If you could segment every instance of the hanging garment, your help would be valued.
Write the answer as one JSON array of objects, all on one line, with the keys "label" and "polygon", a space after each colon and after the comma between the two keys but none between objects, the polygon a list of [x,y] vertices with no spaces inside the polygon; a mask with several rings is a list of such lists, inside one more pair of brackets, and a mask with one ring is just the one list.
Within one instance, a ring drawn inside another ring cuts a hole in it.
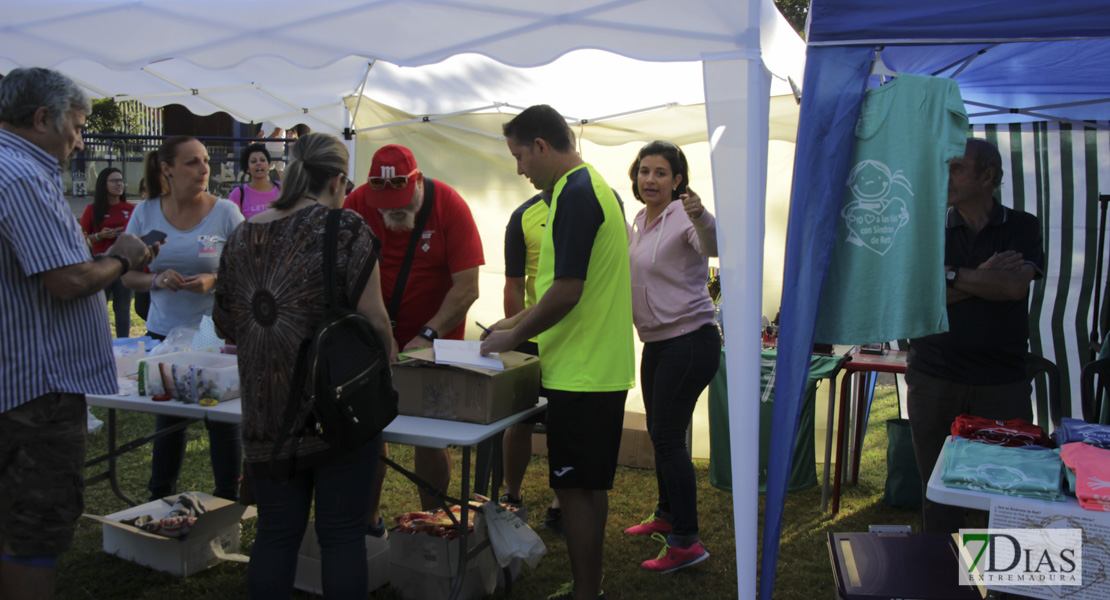
[{"label": "hanging garment", "polygon": [[957,84],[950,79],[901,74],[892,82],[867,92],[856,128],[856,142],[839,220],[837,235],[821,299],[815,341],[838,344],[861,344],[920,337],[949,330],[945,305],[944,252],[944,219],[947,195],[948,159],[964,156],[968,120]]}]

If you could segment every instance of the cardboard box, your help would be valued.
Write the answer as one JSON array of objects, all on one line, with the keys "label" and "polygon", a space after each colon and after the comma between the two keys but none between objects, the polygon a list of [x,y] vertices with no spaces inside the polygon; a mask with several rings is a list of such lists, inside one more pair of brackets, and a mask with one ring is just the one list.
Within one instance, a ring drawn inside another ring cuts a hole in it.
[{"label": "cardboard box", "polygon": [[487,424],[534,406],[539,399],[540,362],[538,357],[516,352],[500,353],[507,369],[499,371],[475,367],[438,365],[434,364],[434,352],[430,349],[407,353],[410,359],[393,366],[393,384],[399,395],[399,413],[405,415]]},{"label": "cardboard box", "polygon": [[222,555],[237,555],[240,547],[240,520],[248,507],[231,501],[201,493],[195,494],[209,510],[198,517],[195,525],[184,539],[174,539],[151,533],[120,522],[124,519],[160,512],[168,512],[178,496],[168,497],[105,516],[83,515],[103,523],[103,547],[106,552],[130,561],[178,576],[186,577],[211,567],[225,559]]},{"label": "cardboard box", "polygon": [[625,412],[624,421],[618,461],[620,465],[637,468],[654,469],[655,465],[654,449],[649,433],[646,428],[646,417],[643,413]]},{"label": "cardboard box", "polygon": [[[459,539],[450,540],[421,533],[411,534],[393,530],[390,534],[390,548],[391,560],[390,583],[405,600],[436,600],[449,598],[453,587],[458,565]],[[498,565],[489,544],[469,560],[458,600],[468,600],[486,597],[496,590]],[[468,537],[468,547],[472,549],[489,540],[479,514],[475,519],[474,530]]]},{"label": "cardboard box", "polygon": [[[646,425],[645,415],[641,413],[625,412],[621,441],[618,458],[618,465],[636,468],[655,469],[654,449]],[[540,433],[534,433],[532,440],[532,453],[541,456],[548,456],[546,434]]]},{"label": "cardboard box", "polygon": [[[309,522],[299,551],[294,588],[318,595],[323,595],[321,568],[321,552],[313,522]],[[368,593],[374,591],[390,582],[390,545],[389,540],[366,535],[368,575]]]}]

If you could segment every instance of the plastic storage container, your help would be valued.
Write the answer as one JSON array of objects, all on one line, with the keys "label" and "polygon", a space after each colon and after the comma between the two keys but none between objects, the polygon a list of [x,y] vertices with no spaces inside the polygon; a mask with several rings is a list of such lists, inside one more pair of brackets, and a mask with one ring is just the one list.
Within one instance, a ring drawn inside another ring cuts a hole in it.
[{"label": "plastic storage container", "polygon": [[208,397],[221,402],[240,397],[239,375],[236,356],[203,352],[181,352],[156,356],[149,356],[139,361],[138,370],[138,390],[140,395],[149,396],[169,394],[171,398],[187,403],[195,403]]}]

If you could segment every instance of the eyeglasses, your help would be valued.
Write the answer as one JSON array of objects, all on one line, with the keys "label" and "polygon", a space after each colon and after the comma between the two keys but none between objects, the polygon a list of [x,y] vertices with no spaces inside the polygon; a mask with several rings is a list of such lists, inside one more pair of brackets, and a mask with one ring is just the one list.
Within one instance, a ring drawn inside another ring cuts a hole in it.
[{"label": "eyeglasses", "polygon": [[408,185],[409,179],[413,177],[419,173],[419,169],[415,169],[407,175],[386,178],[380,177],[370,177],[367,182],[372,190],[381,190],[385,188],[387,184],[394,189],[403,189]]},{"label": "eyeglasses", "polygon": [[354,185],[352,181],[344,174],[340,172],[341,180],[344,186],[344,195],[350,195],[354,189]]}]

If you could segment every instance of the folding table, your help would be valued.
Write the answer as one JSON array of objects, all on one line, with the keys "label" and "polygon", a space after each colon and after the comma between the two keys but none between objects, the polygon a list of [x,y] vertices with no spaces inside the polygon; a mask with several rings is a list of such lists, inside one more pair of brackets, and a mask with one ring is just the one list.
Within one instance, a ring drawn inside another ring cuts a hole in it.
[{"label": "folding table", "polygon": [[[241,405],[238,399],[230,400],[211,407],[177,401],[153,402],[150,397],[129,394],[104,396],[90,395],[86,397],[88,405],[109,408],[107,425],[108,453],[87,461],[86,468],[107,460],[108,470],[85,480],[88,485],[107,479],[117,496],[132,505],[137,504],[119,490],[116,466],[117,458],[171,431],[175,431],[195,421],[207,419],[220,422],[238,423],[241,419]],[[509,427],[534,415],[546,408],[547,400],[541,397],[537,404],[530,408],[486,425],[400,415],[382,432],[384,442],[446,449],[451,446],[462,446],[461,498],[456,500],[447,495],[444,490],[432,490],[428,484],[387,458],[382,456],[383,461],[417,483],[429,489],[444,506],[448,515],[455,521],[454,515],[449,509],[447,501],[457,502],[461,507],[461,516],[455,523],[460,532],[458,570],[451,598],[456,598],[461,589],[468,559],[476,555],[488,546],[488,541],[468,551],[467,547],[471,460],[471,447],[488,441]],[[191,419],[174,428],[139,438],[117,446],[116,410],[127,410],[181,417]]]}]

